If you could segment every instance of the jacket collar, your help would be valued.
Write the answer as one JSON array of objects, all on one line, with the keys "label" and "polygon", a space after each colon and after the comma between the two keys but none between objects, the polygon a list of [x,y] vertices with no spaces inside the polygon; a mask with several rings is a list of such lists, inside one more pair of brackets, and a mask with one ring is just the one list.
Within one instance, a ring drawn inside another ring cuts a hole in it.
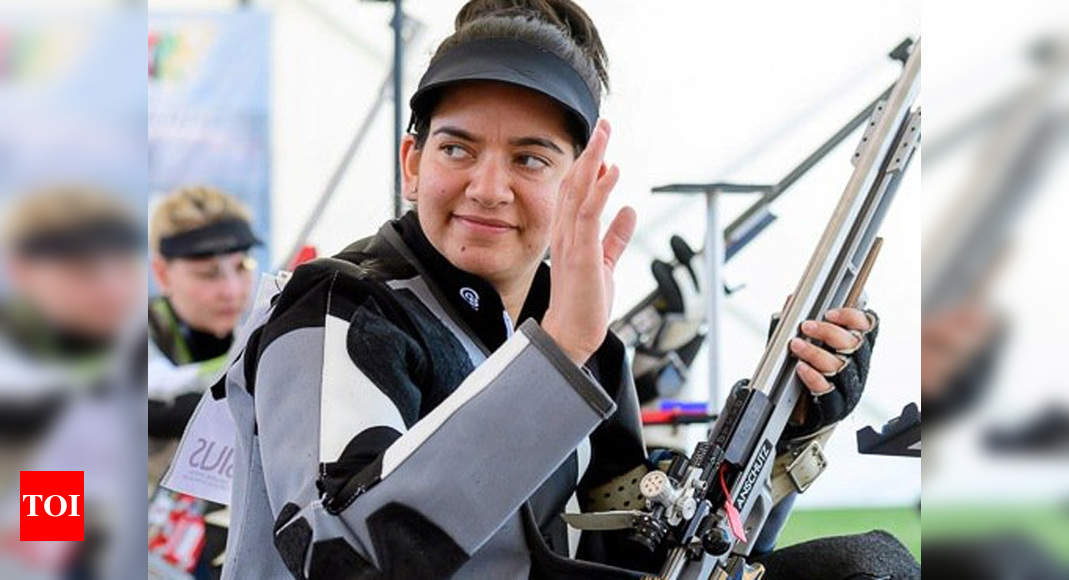
[{"label": "jacket collar", "polygon": [[[429,284],[435,286],[439,296],[449,302],[452,311],[460,317],[490,351],[496,350],[507,339],[511,329],[500,297],[492,285],[480,277],[458,268],[435,249],[423,232],[415,211],[410,211],[400,218],[389,222],[386,226],[394,230],[419,264],[417,265]],[[548,306],[550,284],[549,267],[544,262],[539,265],[518,320],[510,321],[512,326],[518,326],[528,318],[534,318],[540,322]]]},{"label": "jacket collar", "polygon": [[149,300],[149,333],[151,338],[165,355],[176,365],[181,365],[202,362],[223,356],[227,353],[233,340],[233,332],[221,338],[192,327],[178,316],[168,298],[160,296]]}]

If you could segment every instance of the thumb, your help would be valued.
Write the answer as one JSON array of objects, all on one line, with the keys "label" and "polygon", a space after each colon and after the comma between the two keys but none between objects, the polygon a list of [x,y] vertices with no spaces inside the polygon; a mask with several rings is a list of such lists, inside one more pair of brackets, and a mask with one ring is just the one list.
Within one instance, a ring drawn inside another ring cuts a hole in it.
[{"label": "thumb", "polygon": [[612,270],[630,241],[636,227],[637,216],[633,208],[625,205],[617,214],[610,225],[602,241],[604,261]]}]

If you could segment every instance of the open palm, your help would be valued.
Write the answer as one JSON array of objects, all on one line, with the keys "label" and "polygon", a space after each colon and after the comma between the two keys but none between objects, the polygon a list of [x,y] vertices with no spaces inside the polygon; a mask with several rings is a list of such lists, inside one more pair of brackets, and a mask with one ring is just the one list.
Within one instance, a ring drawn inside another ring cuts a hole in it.
[{"label": "open palm", "polygon": [[608,197],[620,177],[617,166],[605,167],[603,160],[611,130],[608,122],[600,119],[586,148],[573,165],[562,182],[559,199],[552,226],[551,255],[551,293],[549,305],[542,326],[576,364],[582,364],[594,353],[604,340],[608,326],[614,290],[613,275],[616,263],[630,240],[635,228],[636,216],[633,208],[625,207],[616,214],[603,239],[600,235],[600,218]]}]

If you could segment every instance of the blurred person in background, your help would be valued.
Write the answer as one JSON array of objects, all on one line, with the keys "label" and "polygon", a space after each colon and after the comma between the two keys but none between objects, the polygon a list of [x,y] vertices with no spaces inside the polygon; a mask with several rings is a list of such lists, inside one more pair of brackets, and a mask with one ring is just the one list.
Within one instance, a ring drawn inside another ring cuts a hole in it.
[{"label": "blurred person in background", "polygon": [[[74,185],[35,191],[10,201],[3,224],[3,263],[5,294],[0,304],[0,460],[0,577],[61,578],[130,578],[129,566],[138,542],[131,542],[139,505],[131,501],[128,464],[144,444],[129,430],[132,416],[139,424],[143,400],[134,387],[144,368],[144,351],[131,346],[140,342],[139,309],[144,303],[143,227],[127,203],[106,192]],[[18,504],[16,493],[20,470],[82,470],[84,479],[85,540],[81,542],[18,542]]]},{"label": "blurred person in background", "polygon": [[[150,299],[148,307],[149,335],[148,386],[149,483],[151,492],[170,463],[178,441],[213,375],[222,367],[233,339],[233,332],[245,308],[251,288],[255,264],[248,251],[260,242],[252,232],[250,211],[235,198],[214,188],[197,186],[178,189],[160,200],[151,213],[150,228],[151,270],[160,295]],[[197,499],[193,511],[218,514],[205,526],[203,550],[197,542],[179,542],[200,554],[171,554],[170,559],[197,563],[195,572],[199,578],[218,575],[219,566],[211,564],[222,553],[225,543],[225,512],[216,504],[201,504]],[[176,506],[192,500],[162,489],[153,502]],[[161,546],[175,542],[156,536],[153,542]]]},{"label": "blurred person in background", "polygon": [[[231,196],[211,187],[190,187],[177,190],[163,198],[154,208],[150,220],[151,272],[160,294],[150,299],[148,309],[150,339],[148,377],[149,409],[149,435],[158,443],[176,440],[182,433],[213,372],[220,368],[233,339],[233,333],[249,297],[255,264],[248,251],[260,242],[253,233],[249,209]],[[157,467],[166,468],[167,457]]]},{"label": "blurred person in background", "polygon": [[0,411],[0,431],[7,436],[32,435],[45,426],[71,388],[88,388],[107,367],[108,356],[120,335],[131,322],[132,308],[142,301],[144,283],[140,254],[143,237],[140,225],[126,206],[105,193],[69,186],[31,194],[12,203],[3,226],[4,277],[7,293],[0,304],[0,346],[5,374]]}]

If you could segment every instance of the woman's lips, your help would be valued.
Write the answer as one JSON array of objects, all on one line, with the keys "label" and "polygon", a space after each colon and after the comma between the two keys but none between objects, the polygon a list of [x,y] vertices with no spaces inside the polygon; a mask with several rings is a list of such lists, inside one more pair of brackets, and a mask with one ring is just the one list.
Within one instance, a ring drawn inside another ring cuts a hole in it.
[{"label": "woman's lips", "polygon": [[455,214],[452,216],[470,230],[481,233],[496,234],[504,233],[516,229],[514,226],[500,220]]}]

